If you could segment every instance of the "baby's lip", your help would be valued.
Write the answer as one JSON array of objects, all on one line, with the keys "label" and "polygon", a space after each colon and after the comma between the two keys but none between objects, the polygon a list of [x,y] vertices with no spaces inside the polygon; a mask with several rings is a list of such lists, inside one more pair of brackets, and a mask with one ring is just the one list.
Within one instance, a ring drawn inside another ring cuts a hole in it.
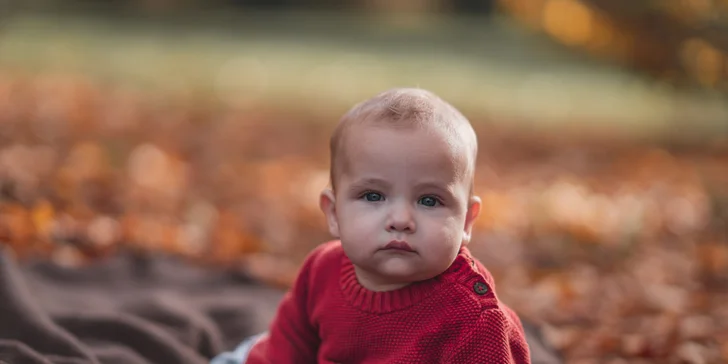
[{"label": "baby's lip", "polygon": [[396,240],[392,240],[386,245],[381,249],[384,250],[399,250],[409,252],[415,252],[415,251],[407,242],[403,241]]}]

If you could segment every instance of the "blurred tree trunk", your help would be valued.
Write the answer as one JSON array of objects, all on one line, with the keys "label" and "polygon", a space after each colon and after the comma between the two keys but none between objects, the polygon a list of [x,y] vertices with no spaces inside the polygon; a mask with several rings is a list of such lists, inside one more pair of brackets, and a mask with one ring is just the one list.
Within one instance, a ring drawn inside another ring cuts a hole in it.
[{"label": "blurred tree trunk", "polygon": [[[694,83],[699,82],[686,64],[683,54],[688,41],[695,39],[700,39],[722,53],[724,63],[728,63],[728,29],[721,31],[717,28],[726,26],[718,24],[707,26],[692,27],[684,24],[667,12],[647,3],[637,1],[615,0],[586,0],[592,7],[608,15],[618,28],[633,36],[631,44],[629,62],[632,67],[657,77],[666,77],[679,83]],[[726,82],[728,67],[724,64],[716,66],[717,79],[715,83]]]},{"label": "blurred tree trunk", "polygon": [[432,12],[441,10],[445,2],[442,0],[400,0],[396,1],[386,0],[362,0],[364,7],[374,10],[389,12],[393,11],[402,12]]},{"label": "blurred tree trunk", "polygon": [[451,9],[452,11],[469,15],[487,15],[492,13],[495,8],[495,0],[454,0],[447,3],[447,7]]}]

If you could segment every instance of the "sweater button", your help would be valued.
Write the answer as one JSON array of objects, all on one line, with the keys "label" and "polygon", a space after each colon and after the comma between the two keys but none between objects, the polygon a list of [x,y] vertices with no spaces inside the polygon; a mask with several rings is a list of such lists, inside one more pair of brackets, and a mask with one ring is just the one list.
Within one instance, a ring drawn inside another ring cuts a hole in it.
[{"label": "sweater button", "polygon": [[486,294],[488,292],[488,288],[486,284],[482,282],[476,282],[474,285],[474,290],[477,294],[482,295]]}]

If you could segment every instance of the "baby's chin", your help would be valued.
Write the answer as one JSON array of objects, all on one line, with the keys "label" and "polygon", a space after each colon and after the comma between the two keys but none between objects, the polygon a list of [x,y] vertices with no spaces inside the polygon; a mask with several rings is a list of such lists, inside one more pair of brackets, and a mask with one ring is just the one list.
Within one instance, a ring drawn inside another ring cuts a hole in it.
[{"label": "baby's chin", "polygon": [[376,264],[366,267],[381,277],[385,277],[390,279],[394,282],[405,283],[412,283],[433,278],[443,272],[447,267],[440,269],[433,267],[423,267],[422,262],[413,261],[412,259],[406,259],[395,257],[390,258],[376,262]]}]

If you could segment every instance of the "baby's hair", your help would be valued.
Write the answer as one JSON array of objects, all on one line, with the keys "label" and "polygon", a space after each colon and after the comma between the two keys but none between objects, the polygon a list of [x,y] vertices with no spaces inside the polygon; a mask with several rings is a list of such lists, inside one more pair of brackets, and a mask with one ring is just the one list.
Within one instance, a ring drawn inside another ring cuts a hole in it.
[{"label": "baby's hair", "polygon": [[430,91],[418,88],[395,88],[383,92],[354,106],[340,120],[330,139],[330,151],[331,159],[330,178],[331,184],[335,189],[335,175],[341,168],[341,160],[344,154],[342,146],[345,140],[346,134],[353,125],[367,124],[397,128],[432,128],[443,131],[448,135],[450,141],[458,148],[464,147],[470,155],[469,174],[473,176],[477,147],[477,141],[475,133],[468,120],[454,107]]}]

